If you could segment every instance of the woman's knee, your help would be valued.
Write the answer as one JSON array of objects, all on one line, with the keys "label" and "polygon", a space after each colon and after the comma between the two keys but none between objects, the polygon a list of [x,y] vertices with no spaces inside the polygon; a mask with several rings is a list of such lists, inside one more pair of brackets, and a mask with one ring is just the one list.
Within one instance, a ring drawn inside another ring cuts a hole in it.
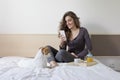
[{"label": "woman's knee", "polygon": [[44,47],[53,48],[51,47],[53,46],[47,45]]},{"label": "woman's knee", "polygon": [[48,48],[51,53],[52,51],[53,47],[49,45],[44,46]]},{"label": "woman's knee", "polygon": [[66,50],[62,49],[57,52],[60,54],[65,54],[66,52]]},{"label": "woman's knee", "polygon": [[65,50],[59,50],[55,57],[55,59],[59,62],[63,62],[64,60],[63,59],[66,52]]},{"label": "woman's knee", "polygon": [[62,49],[60,50],[59,50],[57,54],[62,55],[64,55],[66,52],[66,50]]}]

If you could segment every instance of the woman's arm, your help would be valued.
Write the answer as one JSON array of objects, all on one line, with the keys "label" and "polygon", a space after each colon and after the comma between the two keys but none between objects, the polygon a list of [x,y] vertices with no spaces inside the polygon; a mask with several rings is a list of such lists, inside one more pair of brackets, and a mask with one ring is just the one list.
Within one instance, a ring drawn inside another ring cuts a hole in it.
[{"label": "woman's arm", "polygon": [[85,31],[84,37],[85,39],[86,49],[88,49],[90,52],[92,49],[92,43],[88,32],[86,28]]},{"label": "woman's arm", "polygon": [[84,58],[88,53],[88,49],[85,49],[77,55],[79,58],[84,59]]},{"label": "woman's arm", "polygon": [[84,58],[87,54],[89,53],[87,52],[92,50],[92,45],[90,37],[88,32],[87,29],[84,29],[84,33],[85,45],[85,49],[77,55],[79,56],[77,57]]},{"label": "woman's arm", "polygon": [[59,49],[63,49],[66,50],[67,43],[65,42],[61,42],[59,46]]},{"label": "woman's arm", "polygon": [[60,40],[60,42],[59,49],[63,49],[66,50],[67,43],[66,38],[66,37],[60,34],[59,36]]}]

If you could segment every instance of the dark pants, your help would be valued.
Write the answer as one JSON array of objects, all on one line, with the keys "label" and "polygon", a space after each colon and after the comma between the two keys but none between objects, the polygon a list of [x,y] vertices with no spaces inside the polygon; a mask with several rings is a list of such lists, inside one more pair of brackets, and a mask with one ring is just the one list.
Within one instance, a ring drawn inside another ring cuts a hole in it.
[{"label": "dark pants", "polygon": [[64,49],[60,49],[59,51],[51,46],[47,46],[50,50],[51,55],[52,56],[48,57],[48,62],[52,61],[61,62],[70,62],[74,61],[74,59],[75,57],[65,50]]}]

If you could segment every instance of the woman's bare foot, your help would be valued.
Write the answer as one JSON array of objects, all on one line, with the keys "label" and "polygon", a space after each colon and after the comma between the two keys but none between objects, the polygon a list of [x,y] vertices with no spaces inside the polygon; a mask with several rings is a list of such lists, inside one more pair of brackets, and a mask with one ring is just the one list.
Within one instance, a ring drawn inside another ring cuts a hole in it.
[{"label": "woman's bare foot", "polygon": [[51,61],[50,64],[51,67],[53,68],[59,65],[54,61]]}]

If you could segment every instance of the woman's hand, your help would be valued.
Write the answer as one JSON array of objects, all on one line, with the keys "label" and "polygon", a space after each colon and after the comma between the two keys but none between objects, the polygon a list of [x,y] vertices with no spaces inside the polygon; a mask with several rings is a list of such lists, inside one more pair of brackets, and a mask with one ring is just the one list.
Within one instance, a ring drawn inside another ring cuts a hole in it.
[{"label": "woman's hand", "polygon": [[66,41],[66,37],[62,35],[60,35],[60,39],[62,43],[63,42]]},{"label": "woman's hand", "polygon": [[64,45],[64,44],[66,41],[66,37],[61,35],[59,36],[60,40],[60,46]]},{"label": "woman's hand", "polygon": [[60,38],[62,41],[66,41],[66,35],[64,30],[60,30],[59,32]]},{"label": "woman's hand", "polygon": [[72,51],[71,55],[72,55],[77,58],[79,57],[74,53]]}]

